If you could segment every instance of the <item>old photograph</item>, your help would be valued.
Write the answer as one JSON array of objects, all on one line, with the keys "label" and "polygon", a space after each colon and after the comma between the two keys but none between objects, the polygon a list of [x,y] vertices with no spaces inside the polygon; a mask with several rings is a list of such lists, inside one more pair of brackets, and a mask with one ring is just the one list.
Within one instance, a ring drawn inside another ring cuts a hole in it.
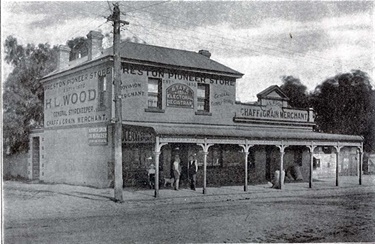
[{"label": "old photograph", "polygon": [[61,1],[5,1],[1,2],[2,168],[2,243],[292,243],[312,243],[375,242],[375,56],[374,1]]}]

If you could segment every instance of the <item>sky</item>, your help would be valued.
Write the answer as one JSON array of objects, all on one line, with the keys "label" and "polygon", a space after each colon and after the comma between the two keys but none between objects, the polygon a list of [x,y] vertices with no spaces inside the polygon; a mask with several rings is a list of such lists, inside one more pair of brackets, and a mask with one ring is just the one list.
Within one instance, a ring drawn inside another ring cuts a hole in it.
[{"label": "sky", "polygon": [[[211,51],[212,59],[244,74],[237,84],[237,100],[243,102],[252,102],[257,100],[256,95],[271,85],[282,85],[282,76],[295,76],[311,91],[325,80],[339,73],[349,72],[356,68],[368,73],[371,78],[375,77],[374,65],[375,61],[374,52],[375,48],[374,35],[374,1],[339,1],[335,2],[321,1],[161,1],[120,1],[121,19],[128,21],[129,25],[124,27],[121,33],[122,39],[129,38],[136,39],[147,44],[193,51],[204,49]],[[1,24],[2,46],[6,37],[10,35],[16,37],[19,43],[24,45],[29,44],[48,43],[52,45],[63,45],[68,40],[81,36],[86,36],[90,30],[100,31],[105,35],[104,44],[107,48],[112,44],[112,24],[105,19],[111,14],[110,6],[112,2],[100,1],[83,2],[73,1],[1,1]],[[2,65],[5,77],[11,70],[11,66]]]}]

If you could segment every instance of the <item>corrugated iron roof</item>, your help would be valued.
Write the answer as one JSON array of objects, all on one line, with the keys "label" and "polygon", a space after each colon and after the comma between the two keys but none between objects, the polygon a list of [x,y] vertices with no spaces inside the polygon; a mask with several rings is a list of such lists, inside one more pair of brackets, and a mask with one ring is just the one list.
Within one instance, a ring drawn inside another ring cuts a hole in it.
[{"label": "corrugated iron roof", "polygon": [[[243,76],[243,74],[211,59],[197,52],[169,48],[144,44],[129,42],[122,42],[120,45],[120,52],[121,58],[130,62],[134,62],[160,66],[168,66],[168,68],[175,68],[186,69],[192,71],[210,72],[232,76],[239,78]],[[100,56],[96,57],[92,60],[87,60],[87,57],[76,60],[70,62],[68,67],[60,70],[56,70],[43,77],[42,81],[52,76],[83,65],[94,62],[113,55],[113,46],[104,50]]]},{"label": "corrugated iron roof", "polygon": [[227,138],[265,140],[300,140],[310,142],[316,140],[334,142],[360,142],[364,140],[361,136],[337,134],[332,134],[309,131],[300,131],[289,129],[282,130],[278,129],[253,128],[248,126],[237,127],[231,126],[214,126],[206,125],[208,126],[196,125],[167,125],[147,123],[137,123],[138,126],[143,126],[151,128],[155,131],[156,135],[164,136],[168,135],[175,136],[208,137],[206,138],[216,137]]},{"label": "corrugated iron roof", "polygon": [[[120,47],[121,57],[127,59],[153,63],[158,64],[170,65],[178,67],[194,68],[194,69],[219,72],[226,73],[240,77],[244,75],[243,74],[217,62],[197,52],[175,49],[163,47],[137,43],[127,42],[121,42]],[[112,55],[113,51],[112,47],[103,51],[103,56]]]}]

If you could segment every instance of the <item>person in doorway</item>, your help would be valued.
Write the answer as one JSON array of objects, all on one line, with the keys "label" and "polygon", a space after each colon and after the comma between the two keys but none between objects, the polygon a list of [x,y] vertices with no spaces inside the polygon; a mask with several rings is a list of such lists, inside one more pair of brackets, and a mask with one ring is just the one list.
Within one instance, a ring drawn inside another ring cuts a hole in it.
[{"label": "person in doorway", "polygon": [[149,184],[150,188],[154,188],[155,186],[155,177],[156,169],[154,164],[152,162],[148,170],[148,176]]},{"label": "person in doorway", "polygon": [[192,190],[196,190],[196,174],[198,170],[198,166],[197,161],[195,157],[195,155],[191,155],[189,158],[188,166],[188,170],[190,183],[190,187]]},{"label": "person in doorway", "polygon": [[181,172],[180,159],[179,155],[177,155],[179,154],[175,155],[175,158],[173,164],[173,170],[174,174],[175,182],[174,186],[175,190],[179,190],[179,184]]}]

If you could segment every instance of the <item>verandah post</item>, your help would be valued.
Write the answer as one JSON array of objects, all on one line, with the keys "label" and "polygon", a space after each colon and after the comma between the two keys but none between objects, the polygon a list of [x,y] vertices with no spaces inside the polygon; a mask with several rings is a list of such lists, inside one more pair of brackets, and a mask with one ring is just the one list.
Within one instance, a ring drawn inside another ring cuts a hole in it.
[{"label": "verandah post", "polygon": [[363,169],[362,171],[363,163],[363,143],[361,143],[361,145],[359,149],[359,171],[358,169],[359,173],[358,171],[359,177],[359,185],[362,185],[362,173]]},{"label": "verandah post", "polygon": [[314,153],[314,149],[317,147],[312,144],[314,143],[311,143],[311,146],[308,146],[310,153],[310,167],[309,172],[310,170],[309,179],[309,188],[312,188],[313,184],[313,164],[314,156],[313,158]]},{"label": "verandah post", "polygon": [[283,187],[284,180],[285,178],[285,173],[283,178],[283,163],[285,151],[286,145],[284,145],[283,140],[281,144],[282,145],[277,146],[280,150],[280,165],[279,182],[279,189],[281,190]]},{"label": "verandah post", "polygon": [[336,186],[339,186],[339,169],[340,151],[342,147],[338,145],[339,146],[335,146],[336,152]]},{"label": "verandah post", "polygon": [[245,140],[245,144],[244,145],[240,144],[239,146],[241,146],[243,148],[245,156],[245,171],[244,188],[245,193],[248,189],[248,161],[249,149],[254,145],[249,145],[247,142],[247,140]]},{"label": "verandah post", "polygon": [[154,153],[155,157],[155,180],[154,186],[155,192],[154,194],[155,198],[159,197],[159,159],[161,151],[162,146],[166,145],[168,143],[160,143],[160,141],[159,136],[156,136],[155,149]]},{"label": "verandah post", "polygon": [[207,140],[205,137],[204,144],[197,144],[197,145],[202,147],[204,156],[203,178],[203,194],[206,194],[207,192],[206,188],[207,174],[207,158],[209,147],[213,145],[214,144],[207,144]]}]

